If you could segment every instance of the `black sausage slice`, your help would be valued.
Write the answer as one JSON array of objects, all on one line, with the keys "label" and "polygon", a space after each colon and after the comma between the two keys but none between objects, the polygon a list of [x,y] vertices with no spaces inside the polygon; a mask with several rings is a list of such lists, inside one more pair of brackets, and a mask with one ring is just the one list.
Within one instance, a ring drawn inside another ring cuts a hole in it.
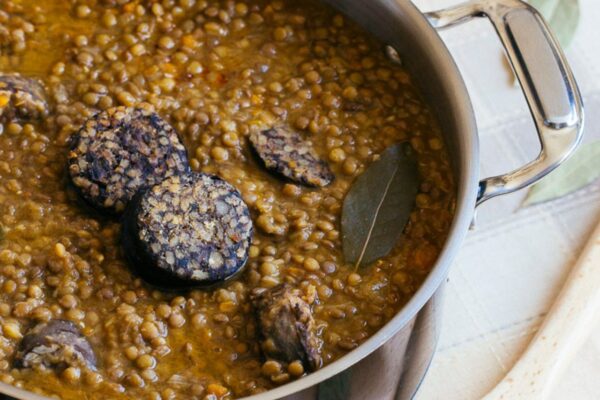
[{"label": "black sausage slice", "polygon": [[0,121],[5,122],[17,119],[28,120],[41,118],[48,114],[48,108],[45,91],[40,82],[33,79],[23,77],[16,73],[14,74],[0,74]]},{"label": "black sausage slice", "polygon": [[122,213],[130,200],[140,189],[154,185],[167,177],[190,171],[186,150],[173,127],[153,112],[144,108],[115,107],[101,112],[90,118],[78,132],[71,138],[71,149],[68,156],[68,169],[71,180],[81,196],[94,207],[116,215]]},{"label": "black sausage slice", "polygon": [[139,275],[151,284],[167,288],[176,288],[211,285],[229,278],[239,271],[246,262],[253,232],[253,227],[249,211],[240,194],[234,187],[219,177],[200,173],[191,173],[184,175],[170,177],[136,196],[125,213],[122,235],[125,255]]},{"label": "black sausage slice", "polygon": [[16,368],[46,368],[60,370],[70,367],[83,367],[95,370],[97,361],[94,352],[89,342],[81,333],[76,325],[69,321],[56,319],[37,325],[27,333],[21,342],[15,358],[14,364]]},{"label": "black sausage slice", "polygon": [[264,164],[266,168],[291,180],[309,186],[322,187],[328,185],[334,180],[334,176],[326,162],[320,159],[310,143],[302,138],[298,133],[282,127],[277,127],[259,132],[255,132],[250,135],[250,142],[253,148]]}]

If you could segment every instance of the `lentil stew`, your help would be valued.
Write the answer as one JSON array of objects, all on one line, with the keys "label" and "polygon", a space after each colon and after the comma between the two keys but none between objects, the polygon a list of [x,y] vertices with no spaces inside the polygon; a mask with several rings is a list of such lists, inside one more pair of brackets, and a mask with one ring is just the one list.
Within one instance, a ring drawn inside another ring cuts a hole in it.
[{"label": "lentil stew", "polygon": [[[7,0],[0,2],[0,278],[0,381],[39,393],[67,399],[230,399],[261,392],[295,379],[346,354],[382,327],[411,297],[432,268],[443,245],[453,217],[455,192],[448,155],[437,122],[403,67],[385,57],[381,44],[348,20],[318,2],[201,0]],[[121,241],[120,217],[103,214],[83,200],[71,183],[67,166],[72,138],[94,116],[117,106],[149,108],[174,128],[185,147],[191,170],[217,176],[237,190],[248,207],[254,228],[245,266],[237,275],[218,286],[176,292],[162,290],[143,281],[128,265]],[[421,181],[414,208],[401,239],[390,254],[359,270],[344,261],[340,233],[341,205],[353,182],[388,146],[408,142],[417,156]],[[79,364],[53,368],[21,368],[22,340],[58,325],[64,328],[60,341],[78,340]],[[266,357],[259,326],[271,327],[268,309],[256,311],[256,300],[262,308],[276,303],[276,312],[311,327],[311,332],[289,330],[306,336],[311,348],[273,349],[272,354],[299,354],[307,361]],[[304,165],[320,165],[317,175],[298,174],[286,154],[255,138],[262,131],[284,139],[305,152]],[[271,168],[256,153],[270,162],[287,161],[285,167]]]}]

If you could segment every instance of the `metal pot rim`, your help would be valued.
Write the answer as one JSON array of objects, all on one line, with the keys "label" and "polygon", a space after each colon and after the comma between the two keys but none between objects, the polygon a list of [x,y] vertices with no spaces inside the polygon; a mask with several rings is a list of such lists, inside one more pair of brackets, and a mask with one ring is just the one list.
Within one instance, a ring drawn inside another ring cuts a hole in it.
[{"label": "metal pot rim", "polygon": [[[434,267],[424,282],[408,303],[385,325],[372,336],[355,349],[329,365],[300,379],[262,393],[243,398],[247,400],[263,400],[278,399],[301,391],[318,384],[352,366],[379,348],[412,320],[432,296],[446,278],[451,262],[455,257],[474,217],[479,178],[479,149],[475,119],[469,95],[460,73],[451,55],[435,29],[429,24],[423,14],[409,1],[394,1],[394,6],[400,8],[419,32],[427,46],[426,50],[432,63],[445,72],[445,91],[452,94],[452,107],[459,123],[458,131],[462,133],[457,139],[460,150],[459,159],[456,166],[457,196],[455,216],[443,249]],[[43,400],[49,398],[0,382],[0,393],[28,400]]]},{"label": "metal pot rim", "polygon": [[409,1],[395,1],[393,5],[400,8],[421,32],[431,62],[445,72],[445,90],[453,95],[453,110],[460,125],[457,130],[462,134],[457,138],[459,151],[456,168],[457,196],[455,215],[443,249],[434,267],[424,282],[411,299],[391,320],[372,336],[356,348],[331,364],[300,379],[262,393],[244,398],[244,400],[264,400],[279,399],[309,388],[349,368],[376,350],[407,325],[418,313],[446,279],[450,265],[457,254],[474,218],[479,182],[479,145],[476,122],[471,100],[459,70],[446,46],[437,32],[429,23],[423,14]]}]

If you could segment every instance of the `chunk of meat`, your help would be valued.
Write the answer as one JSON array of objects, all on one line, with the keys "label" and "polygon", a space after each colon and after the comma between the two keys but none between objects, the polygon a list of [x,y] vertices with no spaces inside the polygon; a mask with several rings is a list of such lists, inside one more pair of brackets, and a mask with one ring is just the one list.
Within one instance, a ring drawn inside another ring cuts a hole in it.
[{"label": "chunk of meat", "polygon": [[96,369],[96,358],[92,348],[88,341],[81,333],[76,325],[69,321],[59,319],[39,324],[29,331],[20,344],[14,363],[16,368],[54,369],[59,371],[71,366],[88,368],[94,370]]},{"label": "chunk of meat", "polygon": [[0,122],[7,122],[17,119],[27,120],[40,118],[48,114],[48,108],[45,91],[42,85],[36,80],[24,77],[18,74],[0,74]]},{"label": "chunk of meat", "polygon": [[309,304],[301,298],[299,292],[284,284],[253,295],[253,303],[256,315],[258,332],[261,349],[265,358],[272,359],[285,363],[290,363],[297,360],[301,362],[306,370],[313,371],[319,368],[322,363],[320,352],[321,343],[316,334],[316,327]]}]

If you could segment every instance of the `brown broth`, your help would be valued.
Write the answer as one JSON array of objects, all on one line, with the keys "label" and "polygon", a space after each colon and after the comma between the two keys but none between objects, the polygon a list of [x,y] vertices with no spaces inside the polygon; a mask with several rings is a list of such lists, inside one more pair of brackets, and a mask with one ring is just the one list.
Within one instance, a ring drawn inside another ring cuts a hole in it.
[{"label": "brown broth", "polygon": [[[47,88],[51,114],[44,120],[0,124],[0,220],[4,234],[0,246],[0,381],[66,399],[195,399],[232,398],[261,392],[286,381],[273,382],[263,371],[248,294],[252,289],[286,282],[317,298],[312,305],[323,344],[322,355],[326,365],[356,347],[386,323],[415,292],[434,263],[448,232],[454,209],[454,188],[447,153],[434,117],[417,92],[405,70],[386,59],[380,44],[342,16],[315,2],[271,1],[240,2],[207,0],[122,1],[8,0],[0,2],[0,70],[40,79]],[[194,170],[218,174],[237,188],[252,211],[256,230],[244,274],[218,288],[177,293],[156,290],[135,277],[126,266],[120,246],[120,223],[87,209],[67,185],[66,160],[68,138],[95,112],[117,105],[131,105],[147,102],[181,134]],[[357,272],[342,257],[340,214],[342,201],[354,179],[390,144],[408,141],[417,152],[422,183],[407,230],[392,254]],[[326,188],[314,189],[283,182],[262,169],[248,151],[247,137],[251,130],[285,123],[309,137],[337,177]],[[11,363],[21,335],[36,322],[55,318],[70,319],[78,324],[97,352],[99,371],[81,371],[79,377],[72,374],[14,369]],[[154,368],[141,368],[139,358],[146,353],[157,361]]]}]

